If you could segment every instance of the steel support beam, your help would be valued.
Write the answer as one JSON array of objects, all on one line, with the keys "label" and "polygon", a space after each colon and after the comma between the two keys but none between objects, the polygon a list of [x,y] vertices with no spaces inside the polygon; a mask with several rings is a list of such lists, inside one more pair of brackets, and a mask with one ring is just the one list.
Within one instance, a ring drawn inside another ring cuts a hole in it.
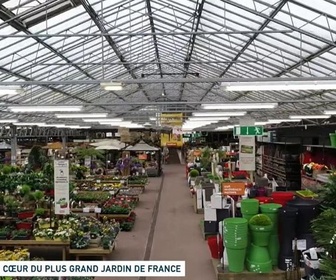
[{"label": "steel support beam", "polygon": [[[108,104],[96,102],[89,103],[67,104],[68,103],[63,104],[59,103],[58,106],[70,106],[68,107],[75,106],[107,106],[111,107],[115,106],[140,105],[152,106],[167,105],[188,105],[195,104],[193,105],[208,104],[219,104],[223,103],[228,104],[234,104],[238,102],[232,101],[222,101],[219,100],[215,101],[208,102],[196,101],[164,101],[148,102],[144,101],[138,102],[113,103]],[[323,103],[336,102],[336,100],[330,100],[323,99],[319,100],[313,99],[296,99],[278,100],[274,99],[272,100],[265,100],[243,101],[242,103],[252,104],[273,103],[282,103],[280,104],[289,103],[310,103],[314,102],[319,103]],[[12,107],[23,106],[30,106],[34,107],[39,106],[55,106],[55,104],[46,104],[26,103],[24,105],[18,104],[0,105],[0,107],[4,107],[8,106]],[[150,113],[152,111],[144,111]],[[243,108],[241,111],[245,111]],[[266,111],[263,108],[262,111]],[[272,111],[275,109],[271,109]],[[281,97],[281,95],[278,96]]]},{"label": "steel support beam", "polygon": [[[87,0],[79,0],[83,7],[97,27],[103,34],[108,34],[108,31],[103,24],[95,10],[93,8]],[[124,66],[132,77],[132,78],[136,80],[138,78],[137,77],[129,64],[128,64],[123,55],[120,51],[118,47],[110,35],[103,35],[105,39],[113,50],[121,62],[125,63]],[[143,89],[141,84],[138,84],[140,88],[148,100],[149,100],[149,98],[147,94]]]},{"label": "steel support beam", "polygon": [[[148,32],[140,33],[142,32],[136,33],[132,32],[124,33],[111,33],[106,30],[99,33],[90,33],[68,34],[60,34],[62,33],[49,34],[0,34],[0,38],[21,38],[42,37],[46,38],[55,37],[65,37],[63,38],[72,37],[104,37],[108,36],[119,37],[133,37],[156,36],[169,36],[192,35],[213,35],[228,34],[226,35],[235,34],[256,34],[254,33],[263,34],[286,33],[294,32],[291,30],[270,30],[264,31],[254,30],[248,31],[244,30],[240,31],[209,31],[187,32]],[[81,0],[79,1],[85,1]]]},{"label": "steel support beam", "polygon": [[[187,50],[187,54],[185,59],[184,70],[183,78],[186,78],[188,74],[190,63],[192,56],[195,44],[197,33],[195,33],[190,36],[188,47]],[[194,15],[194,20],[192,28],[192,32],[198,32],[198,30],[200,23],[205,0],[201,0],[201,4],[200,2],[199,4],[197,0],[198,7],[197,5],[196,8]],[[186,84],[182,83],[179,95],[179,100],[181,100],[182,99],[185,85]]]},{"label": "steel support beam", "polygon": [[[45,81],[32,80],[19,74],[14,74],[10,71],[0,67],[0,71],[7,73],[25,81],[0,81],[0,86],[4,86],[45,85],[49,86],[50,85],[98,85],[102,83],[120,82],[126,85],[129,84],[146,84],[169,83],[216,83],[225,82],[229,83],[240,82],[286,82],[295,81],[299,82],[310,81],[327,81],[336,80],[336,76],[316,77],[305,77],[289,78],[271,77],[267,78],[263,77],[251,78],[229,77],[203,78],[175,78],[160,80],[162,79],[127,79],[97,80],[61,80],[53,81],[43,80]],[[66,95],[70,94],[64,93]]]},{"label": "steel support beam", "polygon": [[[253,42],[257,37],[260,33],[260,31],[263,31],[271,21],[283,7],[287,2],[287,0],[282,0],[279,5],[275,8],[269,16],[262,24],[258,29],[259,33],[257,32],[253,34],[253,35],[239,51],[233,60],[235,61],[239,59],[240,57],[245,51]],[[234,64],[230,63],[219,76],[219,77],[223,77],[230,69]],[[201,98],[202,101],[213,88],[216,85],[214,84],[209,87],[209,88],[206,92]],[[227,4],[227,1],[223,1],[226,2]]]},{"label": "steel support beam", "polygon": [[[256,63],[260,60],[243,60],[239,61],[227,60],[219,60],[199,61],[192,60],[188,61],[163,61],[143,62],[129,61],[127,64],[144,65],[166,65],[187,64],[225,64],[232,63],[239,64]],[[111,65],[122,65],[126,63],[121,62],[117,62],[101,61],[103,62],[75,63],[33,63],[33,65],[54,66],[78,65],[79,66],[90,66]]]},{"label": "steel support beam", "polygon": [[48,44],[46,43],[38,37],[33,34],[27,29],[23,23],[18,20],[20,19],[11,20],[16,15],[2,5],[0,5],[0,18],[5,21],[9,20],[9,25],[21,32],[25,33],[25,35],[30,36],[38,43],[49,50],[56,55],[66,62],[71,64],[71,65],[82,73],[87,77],[91,79],[95,79],[91,75],[77,65],[72,63],[72,61],[71,61]]},{"label": "steel support beam", "polygon": [[[146,5],[148,12],[148,16],[150,24],[153,40],[155,51],[157,62],[157,66],[159,70],[161,79],[163,78],[163,74],[162,67],[160,63],[160,56],[159,52],[158,43],[157,39],[155,26],[154,24],[154,20],[152,14],[153,14],[150,0],[146,0]],[[164,96],[165,94],[166,96],[164,84],[162,84]]]}]

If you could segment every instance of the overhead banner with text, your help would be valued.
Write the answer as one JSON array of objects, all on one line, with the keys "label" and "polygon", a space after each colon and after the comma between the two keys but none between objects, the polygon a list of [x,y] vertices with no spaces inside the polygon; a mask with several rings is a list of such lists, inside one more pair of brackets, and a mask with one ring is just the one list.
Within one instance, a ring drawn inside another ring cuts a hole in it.
[{"label": "overhead banner with text", "polygon": [[162,127],[163,126],[169,127],[172,129],[172,133],[168,134],[166,133],[162,133],[161,136],[161,146],[174,147],[181,147],[183,144],[182,128],[183,120],[183,113],[162,113],[160,117],[160,122]]},{"label": "overhead banner with text", "polygon": [[54,160],[54,187],[55,209],[55,214],[58,215],[68,215],[70,214],[70,210],[69,187],[69,161],[67,160]]},{"label": "overhead banner with text", "polygon": [[239,139],[239,168],[240,170],[249,171],[253,171],[256,169],[255,158],[255,136],[240,136]]}]

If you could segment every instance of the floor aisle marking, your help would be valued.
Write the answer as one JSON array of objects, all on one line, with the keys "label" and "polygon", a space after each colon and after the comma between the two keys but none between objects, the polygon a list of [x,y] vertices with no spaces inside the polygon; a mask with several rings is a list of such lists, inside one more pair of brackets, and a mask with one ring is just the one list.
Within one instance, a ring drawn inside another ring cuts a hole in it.
[{"label": "floor aisle marking", "polygon": [[[162,191],[163,190],[164,178],[165,177],[163,173],[162,175],[161,184],[160,184],[158,196],[155,203],[153,210],[153,214],[149,233],[145,250],[144,259],[142,260],[146,261],[150,260],[151,253],[153,244],[155,229],[156,226],[159,209]],[[145,280],[148,278],[144,277],[139,277],[139,280]]]}]

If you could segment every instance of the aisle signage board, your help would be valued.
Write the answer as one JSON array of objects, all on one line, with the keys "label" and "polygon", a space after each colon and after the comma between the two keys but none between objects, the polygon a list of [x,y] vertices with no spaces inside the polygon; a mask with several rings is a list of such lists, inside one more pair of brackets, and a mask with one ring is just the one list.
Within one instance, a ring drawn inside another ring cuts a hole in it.
[{"label": "aisle signage board", "polygon": [[225,195],[244,195],[245,193],[245,183],[243,182],[223,182],[222,185],[222,194]]},{"label": "aisle signage board", "polygon": [[255,144],[255,136],[240,136],[239,139],[239,168],[240,170],[249,171],[253,171],[256,169],[255,158],[255,149],[256,151]]},{"label": "aisle signage board", "polygon": [[263,134],[263,126],[235,126],[233,132],[234,135],[237,136],[262,136]]},{"label": "aisle signage board", "polygon": [[70,210],[69,187],[69,161],[67,160],[54,160],[54,186],[55,208],[55,214],[58,215],[66,215],[70,214]]}]

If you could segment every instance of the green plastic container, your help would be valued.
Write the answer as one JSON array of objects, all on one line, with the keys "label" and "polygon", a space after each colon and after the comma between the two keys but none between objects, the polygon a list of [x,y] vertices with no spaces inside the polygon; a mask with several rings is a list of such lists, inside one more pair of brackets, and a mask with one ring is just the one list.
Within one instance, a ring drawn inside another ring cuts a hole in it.
[{"label": "green plastic container", "polygon": [[269,226],[263,226],[249,225],[251,236],[251,241],[254,245],[259,246],[267,247],[269,243],[270,238],[273,227],[273,224]]},{"label": "green plastic container", "polygon": [[226,248],[227,249],[228,263],[228,268],[230,272],[239,273],[244,271],[244,267],[246,254],[246,248],[242,249],[238,249]]},{"label": "green plastic container", "polygon": [[256,214],[242,213],[242,214],[243,218],[247,219],[248,221]]},{"label": "green plastic container", "polygon": [[336,133],[331,133],[329,134],[330,138],[331,146],[334,147],[336,147]]},{"label": "green plastic container", "polygon": [[246,219],[242,218],[228,218],[223,220],[223,234],[224,238],[223,243],[225,247],[235,249],[242,249],[246,248],[247,244],[248,226],[248,222]]},{"label": "green plastic container", "polygon": [[269,252],[267,247],[265,247],[257,246],[252,243],[249,248],[249,250],[247,253],[247,258],[250,262],[257,263],[263,263],[268,262],[271,260]]},{"label": "green plastic container", "polygon": [[260,207],[261,213],[267,215],[271,220],[273,224],[273,226],[272,233],[277,234],[278,232],[278,214],[279,208],[283,207],[282,206],[281,204],[273,203],[267,203],[269,204],[264,204],[260,205]]},{"label": "green plastic container", "polygon": [[254,215],[259,213],[259,200],[255,199],[243,199],[241,202],[241,213],[244,214],[254,214]]},{"label": "green plastic container", "polygon": [[275,266],[279,265],[278,264],[278,258],[280,249],[279,238],[277,234],[274,234],[270,236],[269,244],[268,246],[268,250],[270,257],[272,261],[272,265]]},{"label": "green plastic container", "polygon": [[247,270],[251,272],[258,273],[268,273],[272,272],[272,262],[271,260],[267,262],[263,263],[254,263],[247,260],[246,262]]}]

